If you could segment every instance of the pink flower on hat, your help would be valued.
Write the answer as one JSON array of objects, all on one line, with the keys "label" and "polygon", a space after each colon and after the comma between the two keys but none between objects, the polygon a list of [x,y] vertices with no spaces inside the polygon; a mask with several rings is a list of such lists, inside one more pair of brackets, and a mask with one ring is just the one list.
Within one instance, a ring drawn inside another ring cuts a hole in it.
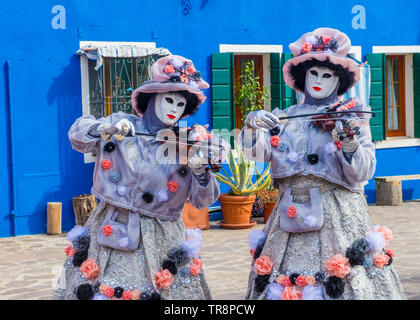
[{"label": "pink flower on hat", "polygon": [[168,65],[165,65],[164,69],[164,73],[175,73],[176,69],[175,71],[175,67],[170,64],[166,64]]},{"label": "pink flower on hat", "polygon": [[180,78],[182,82],[187,83],[189,83],[189,80],[187,75],[186,74],[182,74]]},{"label": "pink flower on hat", "polygon": [[192,65],[188,68],[188,72],[191,74],[193,74],[196,70]]},{"label": "pink flower on hat", "polygon": [[322,36],[322,40],[325,45],[328,45],[329,41],[330,43],[331,37],[332,36]]},{"label": "pink flower on hat", "polygon": [[311,51],[312,49],[312,45],[310,43],[306,42],[302,45],[302,49],[301,47],[303,53],[306,53]]}]

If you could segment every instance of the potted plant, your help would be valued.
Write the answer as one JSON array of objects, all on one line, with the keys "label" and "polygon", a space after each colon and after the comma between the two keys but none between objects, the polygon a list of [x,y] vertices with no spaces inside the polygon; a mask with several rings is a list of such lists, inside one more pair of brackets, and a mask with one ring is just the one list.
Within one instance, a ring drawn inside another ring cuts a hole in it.
[{"label": "potted plant", "polygon": [[255,193],[265,188],[270,181],[268,178],[270,171],[270,165],[253,181],[252,179],[255,173],[255,161],[246,160],[241,148],[236,147],[237,159],[235,159],[233,150],[230,151],[227,157],[227,162],[232,175],[229,175],[222,167],[221,170],[224,174],[218,172],[216,175],[217,180],[229,186],[231,192],[222,194],[219,198],[223,215],[222,227],[232,229],[238,229],[249,228],[253,226],[256,222],[250,222],[252,208],[256,198]]},{"label": "potted plant", "polygon": [[262,208],[263,212],[264,223],[266,223],[277,201],[279,195],[279,191],[272,186],[271,183],[271,177],[269,176],[268,175],[267,180],[269,180],[267,187],[258,192],[257,191],[256,198],[257,208]]}]

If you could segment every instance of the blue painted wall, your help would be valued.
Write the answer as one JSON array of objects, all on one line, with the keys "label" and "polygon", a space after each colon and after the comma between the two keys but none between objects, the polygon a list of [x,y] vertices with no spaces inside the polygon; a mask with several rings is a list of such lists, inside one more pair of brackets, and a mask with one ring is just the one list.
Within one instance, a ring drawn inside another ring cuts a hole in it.
[{"label": "blue painted wall", "polygon": [[[420,11],[418,0],[396,1],[391,0],[377,1],[283,1],[273,0],[261,1],[191,0],[191,9],[188,15],[182,14],[185,8],[180,1],[133,0],[109,1],[6,1],[2,0],[0,14],[1,63],[0,90],[0,237],[12,235],[9,213],[11,209],[10,176],[10,159],[7,114],[6,76],[4,64],[7,59],[11,61],[12,117],[17,190],[16,234],[42,233],[46,231],[46,201],[63,201],[63,229],[67,230],[74,225],[71,197],[90,192],[93,164],[84,164],[82,155],[72,150],[67,137],[67,132],[72,123],[82,113],[79,57],[74,55],[81,40],[112,41],[152,41],[176,54],[191,58],[206,80],[210,83],[211,53],[218,52],[220,43],[231,44],[282,44],[287,52],[287,45],[303,33],[320,26],[327,26],[337,28],[348,34],[353,44],[362,46],[363,55],[370,52],[373,45],[420,45]],[[418,156],[419,148],[378,150],[378,174],[419,173],[419,165],[414,156]],[[66,29],[53,30],[51,23],[54,16],[50,11],[54,5],[63,5],[66,10]],[[353,30],[351,22],[353,18],[352,6],[362,4],[366,9],[366,29]],[[195,122],[209,123],[211,118],[211,91],[207,90],[208,100],[197,113],[188,120],[190,124]],[[419,197],[420,187],[418,182],[405,182],[405,199]],[[367,190],[370,200],[375,201],[371,194],[374,187],[370,184]],[[400,158],[405,159],[405,163],[388,160]]]}]

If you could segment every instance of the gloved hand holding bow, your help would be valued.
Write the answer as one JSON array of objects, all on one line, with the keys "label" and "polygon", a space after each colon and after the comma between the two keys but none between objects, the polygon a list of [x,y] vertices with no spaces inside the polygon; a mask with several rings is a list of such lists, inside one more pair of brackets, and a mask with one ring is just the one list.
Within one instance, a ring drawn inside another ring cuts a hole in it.
[{"label": "gloved hand holding bow", "polygon": [[259,111],[254,111],[248,114],[245,121],[245,126],[246,124],[247,128],[260,129],[262,128],[271,129],[277,126],[280,122],[278,118],[271,113],[264,110],[257,110]]}]

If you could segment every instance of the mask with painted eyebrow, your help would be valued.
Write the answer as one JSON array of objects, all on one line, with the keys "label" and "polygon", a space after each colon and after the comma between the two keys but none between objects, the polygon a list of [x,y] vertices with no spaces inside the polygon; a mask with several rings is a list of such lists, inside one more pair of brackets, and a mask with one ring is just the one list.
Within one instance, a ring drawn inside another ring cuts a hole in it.
[{"label": "mask with painted eyebrow", "polygon": [[176,123],[181,117],[185,110],[186,105],[186,101],[185,97],[175,92],[171,92],[169,93],[160,93],[156,94],[155,103],[155,111],[156,115],[160,121],[166,125],[171,126],[175,125]]},{"label": "mask with painted eyebrow", "polygon": [[327,68],[323,68],[315,66],[307,70],[306,75],[305,84],[307,92],[314,98],[319,99],[325,98],[331,95],[339,84],[339,77],[334,74],[333,70]]}]

